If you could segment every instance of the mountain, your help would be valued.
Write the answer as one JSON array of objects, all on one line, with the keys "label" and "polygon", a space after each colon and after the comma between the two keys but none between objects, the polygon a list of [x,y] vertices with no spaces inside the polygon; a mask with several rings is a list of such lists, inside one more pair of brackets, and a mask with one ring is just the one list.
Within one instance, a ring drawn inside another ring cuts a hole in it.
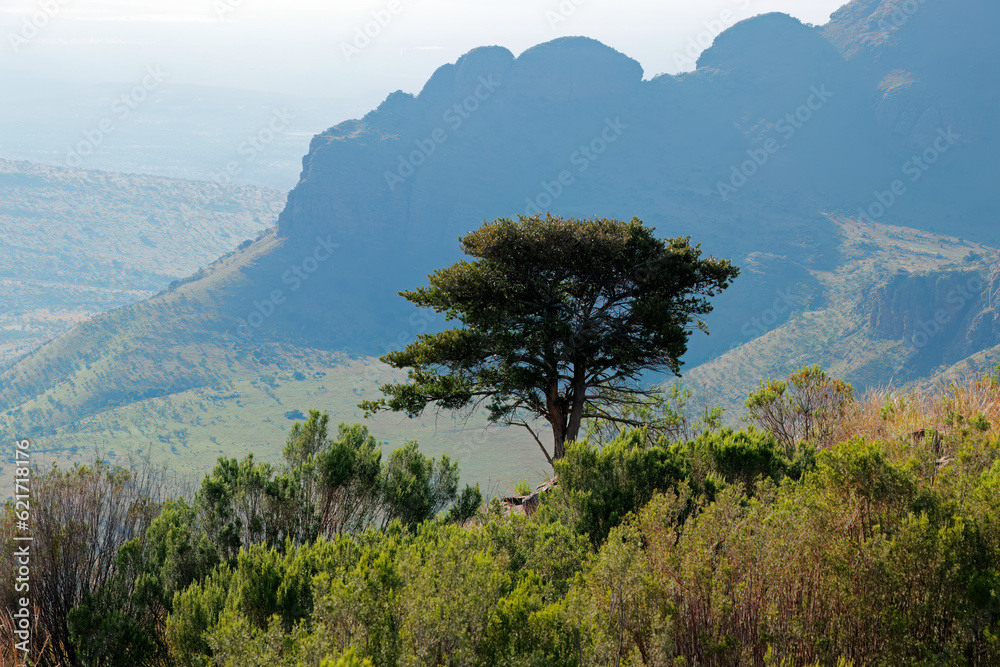
[{"label": "mountain", "polygon": [[[84,323],[4,373],[0,407],[8,431],[34,434],[55,448],[112,433],[116,443],[145,443],[166,451],[171,435],[157,443],[149,437],[174,424],[192,455],[246,447],[244,431],[223,442],[214,432],[230,421],[280,437],[282,410],[333,407],[334,418],[358,419],[354,404],[387,375],[370,358],[444,323],[409,307],[396,292],[422,284],[429,272],[459,258],[457,237],[489,219],[548,210],[566,216],[640,217],[666,236],[692,235],[709,254],[731,258],[746,270],[733,288],[717,300],[709,337],[694,335],[687,359],[693,381],[733,407],[762,376],[784,376],[795,365],[816,359],[861,387],[983,367],[995,343],[993,259],[999,242],[995,196],[997,131],[988,114],[998,94],[990,57],[997,47],[987,28],[1000,20],[1000,7],[976,1],[925,0],[909,15],[913,1],[851,2],[825,26],[811,27],[780,13],[758,16],[723,32],[690,73],[645,79],[638,62],[589,38],[562,38],[515,55],[500,46],[479,48],[437,70],[418,95],[397,91],[363,118],[340,123],[313,138],[299,179],[273,229],[191,280],[145,302]],[[495,447],[471,447],[458,427],[430,443],[483,470],[530,468],[542,457],[516,433],[501,432]],[[922,343],[920,324],[944,308],[951,331]],[[961,285],[972,291],[959,309],[951,301]],[[276,438],[261,453],[275,457],[281,446]]]},{"label": "mountain", "polygon": [[141,175],[79,170],[0,160],[0,227],[5,251],[0,256],[0,365],[13,360],[90,316],[150,297],[173,282],[191,275],[245,239],[253,239],[271,224],[285,203],[286,193],[266,188],[188,182]]}]

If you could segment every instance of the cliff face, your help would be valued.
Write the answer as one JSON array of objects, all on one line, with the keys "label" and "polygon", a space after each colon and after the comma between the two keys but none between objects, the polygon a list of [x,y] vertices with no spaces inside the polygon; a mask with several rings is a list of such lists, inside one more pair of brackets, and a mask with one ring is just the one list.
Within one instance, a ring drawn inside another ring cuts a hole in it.
[{"label": "cliff face", "polygon": [[[831,22],[822,28],[822,33],[854,65],[869,78],[880,124],[887,130],[907,140],[915,148],[925,148],[938,128],[950,126],[963,135],[962,145],[979,148],[987,141],[993,150],[997,149],[993,113],[998,101],[998,89],[995,82],[985,77],[978,63],[996,62],[1000,54],[1000,43],[991,37],[998,6],[988,0],[964,0],[958,3],[939,0],[855,0],[833,14]],[[958,40],[948,39],[952,35],[962,35]]]},{"label": "cliff face", "polygon": [[945,364],[950,365],[1000,343],[1000,270],[995,265],[989,270],[951,270],[919,275],[902,272],[898,273],[876,288],[859,308],[874,335],[883,339],[902,340],[915,351],[910,360],[921,366],[906,369],[917,374]]},{"label": "cliff face", "polygon": [[[260,295],[285,286],[279,278],[311,255],[320,237],[339,246],[332,260],[321,264],[256,335],[262,339],[299,340],[324,348],[376,353],[416,332],[410,322],[415,312],[396,293],[423,283],[428,273],[459,258],[457,237],[492,218],[547,211],[567,216],[641,217],[666,236],[693,235],[709,252],[741,262],[752,256],[775,259],[720,299],[711,341],[695,337],[694,361],[746,340],[740,332],[755,315],[754,302],[801,282],[799,274],[835,262],[836,234],[819,211],[867,212],[897,180],[906,188],[877,219],[990,242],[997,233],[982,221],[1000,212],[993,198],[984,196],[986,174],[995,172],[978,146],[985,130],[971,120],[984,94],[955,85],[934,62],[954,62],[966,45],[966,35],[935,39],[915,49],[915,40],[926,36],[928,16],[950,11],[945,0],[925,0],[916,14],[876,39],[873,32],[905,4],[885,1],[848,4],[823,30],[807,26],[785,15],[771,14],[744,21],[719,36],[693,73],[643,80],[642,68],[629,57],[588,38],[565,38],[539,45],[517,56],[501,46],[479,48],[437,70],[417,96],[397,91],[362,119],[343,122],[313,139],[301,178],[278,222],[279,246],[244,269],[247,286],[218,299],[229,317],[245,316]],[[935,157],[932,173],[914,170],[911,162],[953,125],[955,142]],[[1000,7],[988,5],[983,14],[1000,18]],[[984,75],[986,62],[964,64]],[[971,41],[994,43],[976,32]],[[968,184],[970,171],[985,180]]]},{"label": "cliff face", "polygon": [[[805,249],[821,259],[836,234],[820,225],[812,195],[803,187],[780,189],[771,184],[788,173],[827,170],[817,162],[807,169],[792,166],[795,152],[810,150],[816,138],[844,134],[851,151],[862,152],[875,124],[869,116],[850,117],[851,132],[838,131],[837,101],[830,101],[827,117],[814,121],[811,140],[805,136],[747,184],[719,195],[761,137],[744,132],[744,108],[754,106],[753,118],[776,119],[813,95],[801,76],[783,97],[768,96],[740,82],[739,76],[707,68],[683,78],[663,77],[644,82],[637,62],[591,39],[571,38],[540,45],[516,57],[500,47],[477,49],[435,73],[418,96],[397,92],[363,119],[345,122],[316,137],[303,163],[303,175],[279,220],[278,233],[287,240],[279,255],[262,258],[246,274],[253,287],[240,293],[267,293],[277,275],[306,255],[318,236],[329,236],[342,246],[335,260],[320,266],[306,289],[292,293],[280,319],[272,319],[265,334],[287,339],[308,332],[312,344],[372,353],[409,331],[412,312],[395,292],[421,284],[436,267],[459,259],[457,237],[491,218],[544,211],[570,216],[641,217],[665,235],[693,234],[710,253],[737,258],[760,249],[781,258]],[[253,305],[253,299],[239,298],[233,316]],[[774,274],[765,289],[778,290],[783,277]],[[786,17],[815,41],[815,33]],[[862,168],[845,179],[863,180]],[[837,60],[829,45],[825,57]],[[773,194],[760,200],[762,190]]]}]

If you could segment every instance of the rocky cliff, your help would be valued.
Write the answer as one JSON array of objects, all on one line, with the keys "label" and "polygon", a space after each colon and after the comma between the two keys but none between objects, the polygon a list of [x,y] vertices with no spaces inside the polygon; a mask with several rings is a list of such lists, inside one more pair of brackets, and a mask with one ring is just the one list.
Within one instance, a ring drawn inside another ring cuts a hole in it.
[{"label": "rocky cliff", "polygon": [[915,274],[901,271],[874,289],[859,309],[874,335],[884,339],[901,340],[920,354],[913,355],[913,361],[921,366],[906,369],[914,373],[926,372],[943,364],[950,365],[1000,343],[1000,269],[995,263],[975,270],[952,270]]}]

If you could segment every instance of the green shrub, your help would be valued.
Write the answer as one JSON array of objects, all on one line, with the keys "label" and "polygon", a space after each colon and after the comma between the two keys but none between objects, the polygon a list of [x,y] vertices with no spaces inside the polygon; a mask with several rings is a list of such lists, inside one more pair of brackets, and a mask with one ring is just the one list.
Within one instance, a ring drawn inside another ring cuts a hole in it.
[{"label": "green shrub", "polygon": [[558,519],[569,523],[577,532],[587,535],[595,547],[602,543],[612,528],[620,524],[626,516],[642,507],[659,491],[676,488],[679,483],[688,477],[689,467],[682,453],[676,448],[646,447],[646,433],[641,430],[627,431],[598,450],[585,440],[570,445],[564,458],[554,464],[559,484],[542,503],[542,520]]}]

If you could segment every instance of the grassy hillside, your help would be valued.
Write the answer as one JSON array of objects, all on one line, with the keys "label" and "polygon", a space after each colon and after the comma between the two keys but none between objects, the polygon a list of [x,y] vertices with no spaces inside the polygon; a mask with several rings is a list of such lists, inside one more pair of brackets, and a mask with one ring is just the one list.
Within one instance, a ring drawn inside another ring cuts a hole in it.
[{"label": "grassy hillside", "polygon": [[[129,454],[147,455],[184,479],[196,480],[209,471],[220,456],[243,457],[251,451],[259,461],[279,462],[288,430],[295,420],[302,421],[311,408],[330,412],[332,422],[366,423],[388,452],[409,440],[418,440],[423,451],[436,456],[444,453],[460,461],[463,480],[506,492],[519,478],[537,482],[551,472],[536,444],[523,431],[492,427],[486,430],[483,415],[442,414],[411,420],[399,415],[386,415],[365,421],[356,406],[362,400],[376,398],[378,384],[400,377],[375,359],[347,357],[315,350],[268,348],[266,362],[224,356],[224,350],[192,346],[172,351],[180,359],[199,359],[214,382],[164,395],[129,400],[49,430],[34,439],[37,449],[45,451],[39,463],[56,462],[63,464],[92,460],[96,449],[112,462],[123,462]],[[63,408],[81,394],[74,389],[102,381],[104,371],[84,368],[59,389],[24,404],[18,412],[34,422],[57,420]],[[224,359],[221,366],[213,366],[212,358]],[[0,466],[0,473],[6,477],[11,471]]]},{"label": "grassy hillside", "polygon": [[[333,421],[360,422],[359,401],[374,397],[378,385],[394,375],[374,358],[356,357],[293,345],[235,338],[234,322],[216,308],[218,295],[237,289],[245,279],[241,269],[283,242],[271,231],[256,242],[210,265],[198,280],[184,282],[147,301],[90,319],[31,355],[7,372],[0,398],[4,408],[0,421],[5,431],[34,437],[46,460],[70,461],[91,457],[96,446],[113,460],[130,452],[150,455],[182,476],[194,478],[208,471],[220,455],[241,456],[250,451],[263,460],[277,460],[292,420],[311,409],[328,410]],[[372,433],[393,447],[415,438],[426,451],[460,458],[464,478],[469,482],[510,484],[525,476],[541,479],[546,461],[528,434],[497,428],[484,431],[482,416],[445,415],[416,421],[389,415],[370,422]]]},{"label": "grassy hillside", "polygon": [[218,185],[140,175],[66,169],[0,160],[0,237],[6,250],[0,257],[0,366],[93,315],[144,299],[166,287],[172,281],[189,275],[273,224],[285,201],[286,193],[266,188]]}]

